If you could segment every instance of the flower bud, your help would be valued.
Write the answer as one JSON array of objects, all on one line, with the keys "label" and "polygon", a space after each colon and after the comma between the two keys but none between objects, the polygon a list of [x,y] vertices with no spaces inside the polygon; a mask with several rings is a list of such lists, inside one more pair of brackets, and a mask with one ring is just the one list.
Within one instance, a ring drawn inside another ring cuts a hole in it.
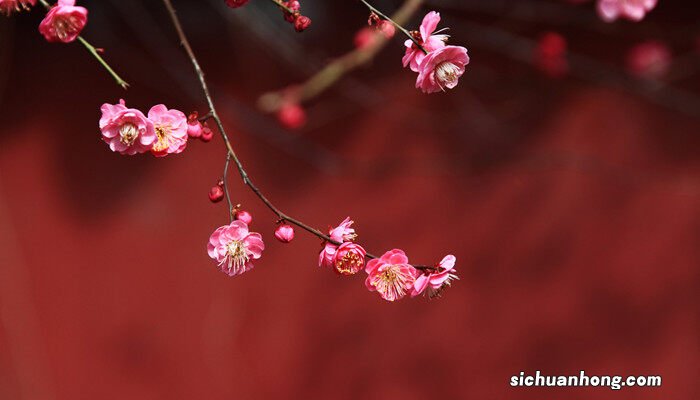
[{"label": "flower bud", "polygon": [[234,216],[236,220],[239,220],[249,225],[251,224],[253,219],[251,214],[248,212],[244,210],[238,210],[240,211],[236,211]]},{"label": "flower bud", "polygon": [[291,242],[294,238],[295,231],[291,225],[284,223],[286,224],[281,224],[276,228],[275,232],[275,236],[279,241],[283,243],[287,243]]},{"label": "flower bud", "polygon": [[201,137],[202,133],[202,126],[198,119],[198,114],[195,110],[194,112],[190,113],[187,120],[188,125],[187,130],[188,136],[192,138],[197,138]]},{"label": "flower bud", "polygon": [[291,13],[286,10],[284,10],[284,17],[287,22],[294,23],[299,13],[301,6],[298,0],[292,0],[284,3],[287,8],[292,11]]},{"label": "flower bud", "polygon": [[211,129],[205,124],[202,125],[202,130],[200,138],[203,142],[207,142],[211,141],[213,137],[213,133]]},{"label": "flower bud", "polygon": [[214,203],[220,202],[224,197],[224,192],[223,187],[219,185],[214,185],[210,190],[208,195],[211,202]]},{"label": "flower bud", "polygon": [[298,32],[302,32],[308,28],[311,24],[311,20],[310,18],[306,16],[300,15],[295,19],[294,24],[295,30]]}]

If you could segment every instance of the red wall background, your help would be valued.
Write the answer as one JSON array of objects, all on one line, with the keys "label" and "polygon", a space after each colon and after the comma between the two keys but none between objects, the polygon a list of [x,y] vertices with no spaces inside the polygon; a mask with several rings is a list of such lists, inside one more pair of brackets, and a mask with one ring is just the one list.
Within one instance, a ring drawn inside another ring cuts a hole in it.
[{"label": "red wall background", "polygon": [[[224,149],[218,137],[208,144],[194,141],[183,155],[161,159],[115,155],[99,140],[99,104],[124,99],[143,110],[160,101],[177,109],[206,111],[193,73],[158,2],[84,2],[92,14],[85,36],[107,49],[107,57],[133,85],[123,93],[78,45],[49,45],[36,33],[39,12],[0,21],[0,399],[238,399],[287,398],[320,399],[698,399],[699,387],[700,145],[699,120],[614,85],[573,77],[553,81],[480,42],[474,32],[460,28],[463,21],[477,22],[530,38],[552,28],[566,33],[572,49],[619,69],[620,55],[630,43],[647,38],[664,38],[679,52],[691,50],[698,8],[666,0],[641,24],[598,22],[590,6],[572,8],[552,1],[522,3],[557,11],[550,18],[497,15],[468,1],[463,11],[455,1],[442,9],[454,41],[468,45],[473,61],[459,88],[450,94],[425,96],[413,89],[412,74],[399,68],[400,42],[393,43],[368,69],[357,72],[308,106],[309,124],[300,132],[288,133],[254,108],[257,95],[301,80],[329,58],[343,53],[366,15],[359,5],[305,0],[315,28],[298,37],[266,3],[235,11],[205,2],[176,1],[238,151],[258,185],[285,211],[322,229],[352,215],[364,246],[376,253],[400,246],[417,262],[433,263],[449,252],[457,255],[460,280],[438,301],[417,299],[388,304],[364,289],[363,276],[343,278],[315,267],[320,241],[299,232],[294,242],[285,246],[273,240],[274,218],[233,176],[234,197],[254,214],[253,229],[264,234],[268,246],[253,272],[231,279],[218,272],[204,250],[210,231],[226,222],[225,206],[209,204],[206,193],[222,172]],[[510,388],[510,376],[539,370],[546,374],[662,375],[662,388],[570,388]],[[697,58],[680,66],[687,77],[673,84],[695,97]],[[389,11],[399,3],[388,1],[377,3]]]}]

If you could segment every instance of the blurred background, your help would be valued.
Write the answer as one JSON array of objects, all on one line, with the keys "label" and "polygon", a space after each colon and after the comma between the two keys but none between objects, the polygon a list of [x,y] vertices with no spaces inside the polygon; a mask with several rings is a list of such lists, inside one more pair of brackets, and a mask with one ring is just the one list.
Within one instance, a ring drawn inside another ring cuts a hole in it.
[{"label": "blurred background", "polygon": [[[257,110],[259,95],[305,81],[330,60],[352,50],[355,33],[366,24],[367,10],[358,2],[302,1],[302,11],[314,21],[309,31],[297,35],[270,1],[255,0],[236,11],[219,1],[174,1],[212,87],[213,95],[239,155],[259,187],[284,211],[322,229],[352,215],[364,246],[376,254],[400,246],[415,263],[432,264],[450,252],[457,256],[460,279],[440,300],[415,299],[389,304],[364,288],[364,273],[346,279],[316,267],[320,241],[301,232],[286,246],[273,239],[275,218],[231,173],[232,194],[254,217],[252,228],[265,236],[268,247],[253,271],[232,279],[220,273],[204,249],[211,231],[228,222],[224,204],[211,205],[206,194],[222,173],[225,151],[218,135],[209,144],[194,140],[183,154],[164,158],[116,155],[99,139],[99,105],[124,98],[130,106],[146,110],[158,102],[185,111],[207,111],[197,80],[160,1],[82,1],[91,14],[84,34],[133,87],[124,93],[79,44],[47,44],[37,31],[42,10],[0,18],[0,399],[461,399],[700,399],[700,131],[700,10],[695,2],[662,0],[643,22],[601,23],[592,3],[575,5],[562,1],[430,1],[407,25],[414,30],[427,10],[440,11],[454,43],[468,47],[472,60],[457,90],[428,96],[414,89],[414,74],[400,67],[404,38],[396,37],[369,65],[346,76],[330,90],[306,103],[307,124],[294,132],[283,128],[274,117]],[[539,370],[545,374],[662,375],[662,388],[511,388],[510,376]],[[631,56],[635,46],[652,40],[658,50]],[[401,1],[375,0],[374,5],[391,14]]]}]

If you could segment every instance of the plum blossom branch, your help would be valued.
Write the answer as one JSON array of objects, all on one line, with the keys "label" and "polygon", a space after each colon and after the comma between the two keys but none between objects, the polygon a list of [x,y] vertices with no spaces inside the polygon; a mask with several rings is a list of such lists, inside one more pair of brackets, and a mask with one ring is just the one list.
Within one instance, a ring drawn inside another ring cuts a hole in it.
[{"label": "plum blossom branch", "polygon": [[[265,112],[276,112],[288,101],[302,103],[314,98],[327,90],[348,73],[370,62],[388,43],[388,38],[380,32],[373,32],[374,38],[369,45],[357,48],[332,61],[303,83],[290,89],[281,91],[264,93],[258,100],[258,107]],[[388,21],[394,24],[403,24],[420,9],[424,0],[407,0]]]},{"label": "plum blossom branch", "polygon": [[428,54],[428,52],[423,46],[416,38],[415,35],[410,32],[406,29],[399,23],[395,22],[393,19],[387,16],[380,11],[365,0],[360,0],[368,9],[391,23],[411,40],[417,48],[421,50],[424,54]]},{"label": "plum blossom branch", "polygon": [[[108,64],[100,54],[101,50],[97,48],[92,45],[85,39],[78,34],[77,39],[93,56],[105,69],[113,78],[119,86],[126,90],[129,86],[129,84],[117,74],[115,70]],[[46,9],[50,11],[53,7],[45,0],[38,0]]]},{"label": "plum blossom branch", "polygon": [[280,0],[270,0],[274,3],[280,8],[290,14],[294,14],[294,10],[293,10],[287,6]]},{"label": "plum blossom branch", "polygon": [[[191,62],[194,68],[207,101],[210,111],[211,118],[215,121],[220,134],[228,151],[227,158],[233,160],[238,170],[244,184],[277,216],[279,221],[292,224],[333,245],[340,246],[343,242],[336,240],[299,220],[284,213],[269,200],[252,181],[235,152],[221,120],[218,114],[212,98],[203,72],[186,35],[183,29],[176,11],[172,4],[171,0],[162,0],[170,16],[181,43]],[[412,266],[420,271],[437,271],[436,267],[417,265]],[[376,256],[367,252],[366,257],[370,259],[380,259]]]}]

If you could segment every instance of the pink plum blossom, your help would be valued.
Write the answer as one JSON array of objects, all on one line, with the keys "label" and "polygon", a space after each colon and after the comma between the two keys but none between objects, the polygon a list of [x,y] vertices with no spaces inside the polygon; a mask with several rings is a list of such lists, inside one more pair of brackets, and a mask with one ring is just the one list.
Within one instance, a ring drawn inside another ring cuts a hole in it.
[{"label": "pink plum blossom", "polygon": [[[420,26],[419,35],[416,35],[416,39],[423,48],[429,53],[444,47],[449,35],[434,34],[438,24],[441,18],[439,12],[431,11],[424,18]],[[402,60],[404,67],[410,66],[410,69],[415,72],[419,72],[421,63],[427,55],[410,39],[405,41],[406,51]]]},{"label": "pink plum blossom", "polygon": [[29,10],[32,5],[33,7],[36,3],[36,0],[0,0],[0,14],[4,14],[10,16],[14,11],[18,12],[24,10]]},{"label": "pink plum blossom", "polygon": [[111,150],[126,155],[132,155],[149,151],[156,140],[156,134],[153,123],[139,110],[126,107],[123,99],[117,104],[103,104],[101,108],[102,114],[99,124],[102,133],[102,137],[105,142],[109,144]]},{"label": "pink plum blossom", "polygon": [[420,89],[425,93],[433,93],[443,91],[456,87],[460,78],[463,74],[465,70],[465,66],[469,63],[469,58],[466,48],[459,46],[446,46],[428,54],[423,60],[420,66],[420,70],[416,82],[416,88]]},{"label": "pink plum blossom", "polygon": [[[342,244],[356,239],[357,235],[354,228],[350,227],[355,223],[347,216],[337,227],[329,229],[329,236],[331,240],[337,243]],[[335,263],[335,258],[338,247],[336,244],[327,242],[319,255],[319,267],[334,267]]]},{"label": "pink plum blossom", "polygon": [[59,42],[68,43],[74,41],[80,34],[87,22],[87,17],[88,11],[83,7],[75,6],[75,0],[59,0],[57,4],[51,8],[42,21],[39,26],[39,30],[48,42]]},{"label": "pink plum blossom", "polygon": [[365,269],[368,275],[365,282],[366,287],[371,291],[377,291],[383,299],[393,302],[402,298],[413,289],[414,283],[418,274],[416,269],[408,263],[408,258],[402,250],[396,249],[387,252],[378,259],[373,259],[368,262]]},{"label": "pink plum blossom", "polygon": [[341,243],[348,241],[353,241],[357,236],[355,229],[350,227],[355,223],[349,218],[351,217],[346,217],[341,223],[340,225],[336,227],[329,230],[329,235],[332,240]]},{"label": "pink plum blossom", "polygon": [[323,248],[319,254],[319,267],[327,267],[332,268],[334,264],[333,264],[337,250],[338,246],[332,243],[326,242]]},{"label": "pink plum blossom", "polygon": [[241,274],[253,268],[252,260],[260,259],[265,246],[260,233],[249,232],[248,225],[241,221],[237,220],[228,225],[217,228],[211,235],[207,248],[209,256],[216,261],[221,270],[229,276],[233,276]]},{"label": "pink plum blossom", "polygon": [[600,16],[605,22],[612,22],[621,17],[634,21],[641,21],[645,16],[649,12],[657,5],[657,0],[598,0],[597,5],[597,9]]},{"label": "pink plum blossom", "polygon": [[415,281],[411,296],[414,297],[424,292],[431,298],[438,296],[443,288],[450,285],[453,279],[459,279],[455,273],[454,275],[454,268],[456,261],[456,257],[452,255],[446,255],[437,266],[435,271],[421,274]]},{"label": "pink plum blossom", "polygon": [[148,117],[153,123],[156,132],[157,140],[153,145],[151,152],[158,157],[162,157],[171,154],[181,153],[185,148],[187,144],[188,134],[188,127],[187,118],[183,112],[174,109],[170,110],[162,103],[151,108],[148,113]]},{"label": "pink plum blossom", "polygon": [[345,242],[338,247],[334,253],[332,262],[336,272],[342,275],[353,275],[363,269],[365,262],[366,251],[360,245],[350,242]]}]

